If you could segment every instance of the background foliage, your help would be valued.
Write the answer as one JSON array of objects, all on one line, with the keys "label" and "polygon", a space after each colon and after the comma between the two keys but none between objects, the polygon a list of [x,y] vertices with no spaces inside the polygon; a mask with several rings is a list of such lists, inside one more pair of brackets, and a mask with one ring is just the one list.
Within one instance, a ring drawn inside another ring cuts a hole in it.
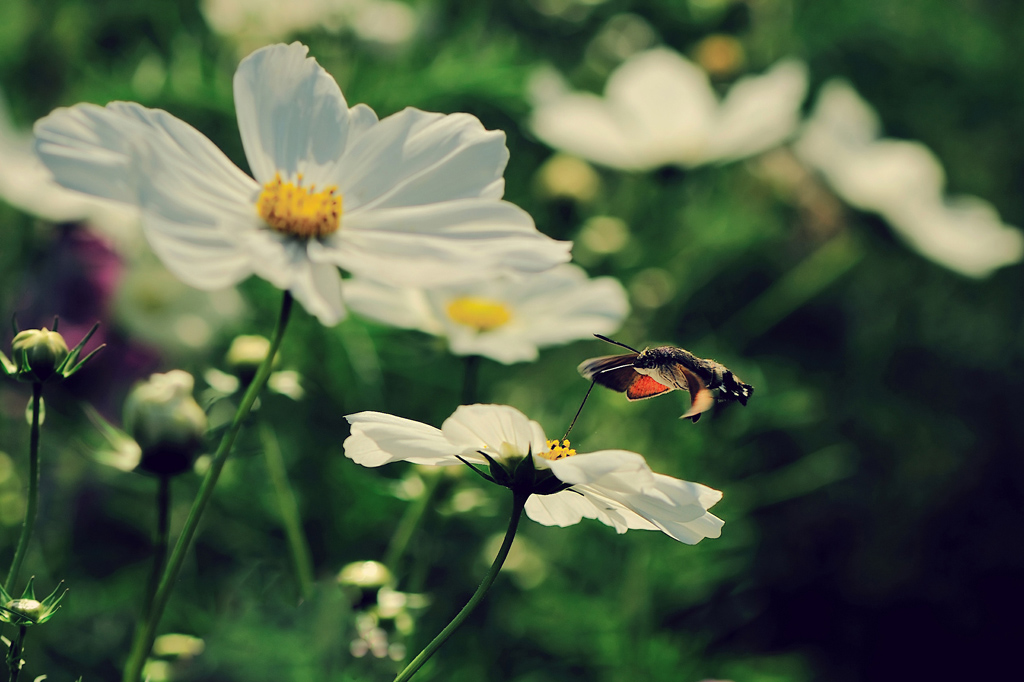
[{"label": "background foliage", "polygon": [[[595,392],[573,433],[580,451],[619,447],[644,453],[656,470],[723,489],[724,536],[690,548],[653,533],[616,534],[593,521],[563,530],[525,522],[509,568],[476,614],[420,675],[424,680],[834,680],[979,677],[1008,665],[1020,640],[1024,568],[1024,421],[1019,418],[1024,370],[1022,268],[1011,266],[980,282],[959,276],[912,253],[879,219],[827,202],[828,221],[767,180],[757,161],[686,171],[630,174],[599,170],[599,192],[588,202],[548,197],[537,173],[552,152],[527,131],[526,79],[539,64],[554,64],[578,86],[598,91],[621,56],[600,41],[625,13],[657,40],[689,55],[710,34],[735,36],[753,73],[790,54],[809,62],[813,92],[831,76],[844,76],[878,109],[888,134],[923,141],[944,161],[951,190],[988,198],[1009,224],[1024,224],[1024,71],[1024,5],[1010,0],[641,0],[436,1],[415,3],[420,30],[399,47],[369,42],[350,29],[297,31],[352,102],[366,102],[383,116],[408,105],[445,112],[467,111],[508,134],[507,198],[527,209],[547,235],[577,240],[576,257],[593,274],[614,274],[628,287],[635,311],[617,337],[634,346],[671,342],[725,363],[758,390],[749,406],[720,408],[696,425],[677,420],[686,402],[673,396],[632,405],[610,392]],[[461,402],[464,364],[435,339],[352,318],[328,330],[298,310],[283,347],[283,367],[302,374],[305,398],[265,394],[254,420],[274,427],[297,495],[318,581],[316,598],[297,605],[297,589],[256,428],[248,428],[222,479],[162,628],[204,638],[206,651],[160,672],[176,680],[389,680],[398,663],[350,653],[356,613],[372,598],[339,589],[334,577],[347,562],[382,558],[424,474],[400,465],[368,471],[343,458],[344,414],[373,408],[438,425]],[[47,397],[41,518],[26,568],[44,592],[63,578],[72,589],[60,614],[28,642],[29,670],[58,681],[119,679],[146,573],[155,481],[99,465],[87,455],[97,445],[78,403],[88,401],[115,420],[130,384],[153,370],[223,368],[223,354],[235,333],[270,332],[279,300],[271,286],[253,279],[242,286],[246,312],[222,321],[200,347],[144,339],[117,315],[117,255],[73,225],[50,225],[1,204],[0,309],[28,328],[59,314],[70,325],[102,320],[110,348],[72,383]],[[58,105],[126,99],[167,110],[195,125],[245,169],[229,87],[236,63],[253,45],[211,32],[194,1],[6,0],[0,4],[0,79],[14,118],[23,128]],[[493,551],[509,500],[469,475],[445,476],[397,573],[399,590],[428,595],[409,635],[390,634],[416,651],[469,596]],[[533,365],[481,364],[477,399],[515,405],[554,433],[565,429],[587,387],[574,367],[608,348],[594,340],[549,350]],[[0,390],[0,563],[9,560],[20,523],[26,466],[25,387],[7,383]],[[615,216],[626,225],[623,248],[607,252],[583,235],[599,216]],[[174,482],[174,522],[183,521],[200,477],[188,475]]]}]

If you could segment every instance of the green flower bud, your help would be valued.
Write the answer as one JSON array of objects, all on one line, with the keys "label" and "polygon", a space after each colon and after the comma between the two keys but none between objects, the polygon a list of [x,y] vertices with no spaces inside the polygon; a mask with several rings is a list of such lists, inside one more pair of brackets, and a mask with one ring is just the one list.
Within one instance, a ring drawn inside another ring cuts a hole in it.
[{"label": "green flower bud", "polygon": [[129,395],[124,408],[125,429],[137,442],[142,452],[139,468],[145,472],[161,475],[175,475],[188,470],[203,446],[207,423],[206,414],[193,398],[194,378],[182,370],[173,370],[164,374],[154,374],[147,381],[136,386]]},{"label": "green flower bud", "polygon": [[231,371],[237,376],[244,386],[252,381],[261,363],[266,359],[271,347],[271,343],[267,338],[257,335],[240,335],[233,340],[226,355],[226,362]]},{"label": "green flower bud", "polygon": [[59,604],[68,590],[61,591],[63,580],[52,593],[41,602],[35,598],[34,577],[29,580],[22,597],[15,599],[0,585],[0,622],[21,626],[27,626],[41,624],[50,620],[59,608]]},{"label": "green flower bud", "polygon": [[34,599],[16,599],[9,601],[6,605],[6,610],[13,615],[35,623],[37,622],[43,613],[43,607],[42,603]]},{"label": "green flower bud", "polygon": [[38,330],[23,330],[15,336],[12,343],[12,350],[19,372],[19,379],[44,382],[51,378],[69,355],[69,349],[63,337],[57,331],[50,331],[45,327]]}]

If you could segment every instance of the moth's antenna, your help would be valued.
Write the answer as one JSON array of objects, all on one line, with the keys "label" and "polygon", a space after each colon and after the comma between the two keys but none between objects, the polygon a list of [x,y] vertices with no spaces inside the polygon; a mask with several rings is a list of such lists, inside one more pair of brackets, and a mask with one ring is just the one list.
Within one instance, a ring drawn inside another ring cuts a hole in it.
[{"label": "moth's antenna", "polygon": [[562,440],[564,441],[573,427],[581,412],[596,382],[592,380],[590,387],[588,389],[580,406],[569,427],[563,436]]},{"label": "moth's antenna", "polygon": [[594,334],[594,336],[601,340],[627,349],[635,353],[639,354],[641,352],[625,344],[611,339],[599,334]]}]

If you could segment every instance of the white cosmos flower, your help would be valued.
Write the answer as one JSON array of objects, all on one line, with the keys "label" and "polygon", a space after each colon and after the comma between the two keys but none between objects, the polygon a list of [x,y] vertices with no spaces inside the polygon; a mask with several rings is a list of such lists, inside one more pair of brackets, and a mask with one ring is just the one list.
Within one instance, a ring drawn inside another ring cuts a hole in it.
[{"label": "white cosmos flower", "polygon": [[721,493],[708,487],[653,472],[640,454],[621,450],[607,450],[586,454],[569,449],[567,442],[547,441],[539,424],[508,405],[462,405],[438,429],[418,422],[378,412],[363,412],[346,416],[351,425],[351,434],[344,443],[345,455],[362,466],[375,467],[400,460],[425,465],[461,465],[461,460],[486,467],[488,462],[481,452],[502,463],[532,455],[536,470],[548,470],[560,481],[571,487],[551,495],[530,495],[525,508],[528,517],[544,525],[570,526],[586,518],[597,519],[622,533],[630,529],[659,530],[684,543],[695,544],[705,537],[718,538],[724,521],[706,511],[723,497]]},{"label": "white cosmos flower", "polygon": [[807,84],[806,65],[793,59],[779,62],[763,75],[739,79],[720,102],[704,70],[671,49],[657,48],[630,56],[608,79],[604,97],[553,87],[550,79],[535,90],[536,105],[530,122],[535,135],[555,148],[616,169],[645,170],[667,165],[689,167],[744,158],[774,148],[790,136],[798,122]]},{"label": "white cosmos flower", "polygon": [[975,197],[945,197],[945,172],[941,163],[928,148],[919,142],[881,138],[881,126],[877,115],[849,84],[840,80],[831,80],[823,86],[814,109],[794,147],[794,152],[805,164],[819,172],[840,197],[856,208],[876,213],[883,217],[912,248],[931,260],[968,276],[983,277],[1000,267],[1020,261],[1024,256],[1024,235],[1017,229],[1002,223],[996,210],[988,203]]},{"label": "white cosmos flower", "polygon": [[530,215],[502,199],[507,151],[501,131],[487,131],[475,117],[464,114],[445,115],[408,108],[381,121],[367,105],[348,106],[334,79],[297,43],[264,47],[242,60],[234,77],[234,96],[242,141],[254,180],[236,167],[200,132],[166,112],[124,102],[59,109],[35,124],[37,152],[63,186],[140,207],[145,234],[155,252],[180,279],[200,289],[214,289],[232,285],[254,273],[289,292],[325,324],[335,324],[344,314],[339,267],[371,279],[409,286],[454,284],[512,271],[537,272],[568,260],[569,243],[555,241],[537,232]]},{"label": "white cosmos flower", "polygon": [[447,338],[452,353],[459,355],[482,355],[506,364],[537,360],[539,348],[591,337],[595,333],[609,334],[618,330],[629,309],[626,293],[617,279],[606,277],[590,279],[579,265],[565,264],[525,278],[501,278],[462,285],[425,289],[392,287],[358,277],[345,283],[346,304],[353,310],[368,317],[397,327],[413,329]]}]

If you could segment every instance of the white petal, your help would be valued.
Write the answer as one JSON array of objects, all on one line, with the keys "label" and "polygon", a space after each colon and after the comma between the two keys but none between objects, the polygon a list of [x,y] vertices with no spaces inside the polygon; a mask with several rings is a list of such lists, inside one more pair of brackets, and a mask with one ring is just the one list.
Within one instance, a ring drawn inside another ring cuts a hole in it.
[{"label": "white petal", "polygon": [[[581,491],[588,492],[596,499],[605,499],[611,506],[620,505],[627,510],[624,514],[631,527],[656,527],[675,539],[688,544],[694,544],[706,537],[718,537],[724,524],[719,518],[705,511],[721,498],[721,493],[705,486],[659,474],[654,474],[654,486],[637,493],[626,493],[616,490],[610,490],[599,484],[578,487]],[[630,519],[630,512],[643,520]]]},{"label": "white petal", "polygon": [[572,93],[540,101],[531,118],[531,126],[536,135],[554,147],[612,167],[634,170],[649,169],[668,164],[695,165],[703,162],[717,107],[717,101],[703,70],[673,51],[660,48],[635,55],[626,61],[610,76],[603,99],[586,93]]},{"label": "white petal", "polygon": [[333,326],[345,316],[340,274],[335,266],[328,263],[315,263],[308,256],[308,244],[276,233],[268,229],[263,229],[247,235],[246,244],[251,254],[254,272],[279,288],[290,291],[309,313],[314,314],[324,325]]},{"label": "white petal", "polygon": [[591,337],[593,333],[610,334],[618,330],[629,311],[628,297],[621,283],[611,277],[589,278],[579,266],[569,264],[555,267],[548,271],[526,278],[512,288],[519,299],[517,307],[518,314],[528,318],[525,334],[536,345],[543,347]]},{"label": "white petal", "polygon": [[906,202],[919,199],[938,200],[942,194],[945,182],[945,175],[940,162],[926,146],[917,142],[884,139],[871,144],[856,152],[841,156],[842,163],[835,166],[826,176],[841,197],[856,208],[883,213],[897,209]]},{"label": "white petal", "polygon": [[450,330],[448,336],[451,353],[458,355],[478,355],[490,358],[504,364],[535,361],[539,356],[538,346],[523,335],[505,331],[501,329],[491,332],[478,332],[467,327],[462,328]]},{"label": "white petal", "polygon": [[555,525],[563,527],[577,523],[583,518],[595,519],[616,529],[619,534],[631,529],[658,530],[657,526],[646,521],[619,503],[594,495],[585,488],[575,488],[550,495],[532,495],[526,503],[526,514],[533,520],[544,525]]},{"label": "white petal", "polygon": [[610,76],[606,89],[606,97],[622,118],[629,121],[631,136],[650,158],[649,167],[671,162],[687,165],[697,165],[706,159],[708,139],[712,131],[718,103],[705,71],[679,54],[666,48],[656,48],[630,57]]},{"label": "white petal", "polygon": [[317,244],[311,241],[310,257],[322,262],[331,262],[359,276],[397,286],[442,286],[516,271],[531,272],[541,271],[568,260],[571,243],[555,241],[537,231],[530,216],[510,203],[483,199],[467,199],[419,207],[379,209],[342,217],[342,229]]},{"label": "white petal", "polygon": [[551,469],[555,476],[566,483],[598,486],[609,491],[634,492],[652,489],[654,485],[654,475],[643,457],[637,453],[621,450],[608,450],[592,453],[581,454],[554,461],[537,458],[537,467],[545,466]]},{"label": "white petal", "polygon": [[198,288],[214,289],[232,285],[252,272],[248,255],[241,245],[245,233],[254,230],[258,224],[253,203],[258,187],[197,130],[163,111],[148,109],[134,103],[114,102],[105,107],[84,104],[56,111],[36,123],[37,153],[64,187],[138,206],[142,212],[143,229],[152,246],[170,270],[187,283]]},{"label": "white petal", "polygon": [[523,413],[509,406],[477,404],[460,406],[442,425],[441,430],[450,442],[461,447],[463,453],[471,453],[480,450],[486,450],[490,456],[497,458],[513,456],[524,456],[529,452],[540,452],[547,449],[543,431],[537,422],[528,419]]},{"label": "white petal", "polygon": [[973,277],[986,277],[995,269],[1021,261],[1024,256],[1024,236],[1019,229],[1004,224],[993,207],[985,201],[972,197],[961,197],[948,201],[926,200],[909,200],[890,210],[885,216],[896,231],[917,251],[928,258],[962,274]]},{"label": "white petal", "polygon": [[361,412],[344,417],[351,423],[351,434],[343,443],[345,455],[357,463],[370,468],[397,461],[407,461],[418,464],[435,465],[461,464],[456,457],[457,449],[438,429],[418,422],[378,412]]},{"label": "white petal", "polygon": [[743,78],[735,83],[722,103],[715,125],[708,152],[709,160],[725,161],[743,158],[771,149],[784,141],[793,133],[800,119],[800,109],[807,90],[807,70],[804,64],[795,60],[784,60],[763,75]]},{"label": "white petal", "polygon": [[137,174],[133,132],[138,133],[130,117],[122,117],[115,109],[88,104],[81,104],[74,107],[58,109],[35,123],[36,153],[53,174],[57,182],[67,188],[90,195],[134,205],[138,204]]},{"label": "white petal", "polygon": [[494,199],[500,198],[504,189],[503,172],[508,159],[504,132],[485,130],[479,120],[468,114],[445,115],[408,108],[363,130],[349,142],[344,158],[339,161],[332,181],[338,185],[343,196],[347,215],[372,208],[413,206],[451,200],[484,197]]},{"label": "white petal", "polygon": [[[848,82],[834,78],[823,85],[819,93],[813,112],[805,124],[804,131],[795,147],[800,156],[816,167],[826,166],[829,162],[830,145],[837,145],[841,148],[852,149],[865,146],[879,137],[881,132],[881,123],[876,113],[859,95]],[[810,143],[804,140],[809,137]]]},{"label": "white petal", "polygon": [[526,502],[525,509],[527,516],[536,522],[543,525],[565,527],[579,523],[584,517],[594,518],[592,505],[579,495],[567,490],[550,495],[531,495]]},{"label": "white petal", "polygon": [[[721,493],[706,486],[653,473],[639,454],[623,451],[602,451],[589,454],[581,454],[554,461],[535,458],[538,468],[547,467],[561,480],[574,485],[571,490],[584,497],[593,508],[592,513],[580,512],[585,516],[598,519],[622,532],[628,529],[658,529],[680,541],[693,544],[705,537],[718,537],[722,524],[721,520],[706,511],[721,498]],[[576,508],[582,509],[581,502],[575,501]]]},{"label": "white petal", "polygon": [[434,316],[423,290],[409,287],[393,287],[363,278],[352,278],[345,281],[343,290],[345,303],[354,311],[368,318],[399,328],[414,329],[435,335],[442,332]]},{"label": "white petal", "polygon": [[23,211],[54,222],[75,221],[87,221],[102,229],[104,235],[113,238],[119,250],[134,245],[140,236],[138,211],[121,203],[103,200],[75,191],[66,189],[55,182],[51,173],[34,153],[32,135],[15,129],[7,111],[2,92],[0,92],[0,162],[0,198]]},{"label": "white petal", "polygon": [[308,47],[296,42],[289,45],[278,44],[256,50],[240,63],[234,77],[234,95],[240,133],[252,174],[262,184],[272,180],[277,171],[288,181],[301,172],[307,183],[322,185],[330,182],[335,167],[344,152],[349,131],[349,111],[343,95],[333,78],[312,58],[307,57]]},{"label": "white petal", "polygon": [[533,110],[529,126],[535,135],[553,148],[578,156],[608,167],[626,170],[640,170],[658,166],[668,162],[668,156],[661,154],[652,158],[642,152],[634,142],[626,126],[615,114],[606,101],[595,95],[587,93],[570,93],[540,104]]}]

